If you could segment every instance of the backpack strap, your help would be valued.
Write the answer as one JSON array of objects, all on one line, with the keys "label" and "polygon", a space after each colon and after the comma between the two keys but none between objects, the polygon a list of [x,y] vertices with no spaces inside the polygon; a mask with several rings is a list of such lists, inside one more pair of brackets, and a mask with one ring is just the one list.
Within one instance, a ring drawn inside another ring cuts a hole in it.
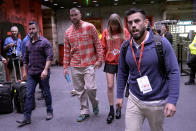
[{"label": "backpack strap", "polygon": [[161,37],[158,35],[154,35],[154,39],[155,43],[156,51],[159,61],[160,65],[159,63],[160,67],[161,70],[163,75],[165,75],[166,72],[165,65],[164,57],[163,48]]},{"label": "backpack strap", "polygon": [[[122,52],[124,61],[126,57],[126,56],[129,45],[129,44],[130,43],[128,39],[122,46]],[[129,80],[127,80],[125,87],[125,97],[127,97],[128,99],[129,93]],[[126,65],[126,67],[128,70],[129,72],[129,67],[127,63],[126,62],[125,60]]]},{"label": "backpack strap", "polygon": [[[122,52],[124,60],[125,60],[126,56],[129,45],[129,40],[125,41],[125,42],[122,46]],[[129,69],[129,65],[128,67],[127,62],[126,64],[128,69]],[[127,61],[125,61],[125,62],[126,62]]]},{"label": "backpack strap", "polygon": [[122,49],[123,56],[125,59],[127,51],[129,45],[129,41],[128,40],[123,44]]}]

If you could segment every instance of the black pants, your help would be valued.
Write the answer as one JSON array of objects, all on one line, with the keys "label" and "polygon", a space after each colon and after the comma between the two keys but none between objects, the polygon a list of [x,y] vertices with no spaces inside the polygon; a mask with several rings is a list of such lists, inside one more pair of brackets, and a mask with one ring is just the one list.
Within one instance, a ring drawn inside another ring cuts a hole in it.
[{"label": "black pants", "polygon": [[194,82],[196,70],[196,55],[191,55],[189,60],[188,60],[187,64],[191,69],[190,76],[190,80],[193,80]]}]

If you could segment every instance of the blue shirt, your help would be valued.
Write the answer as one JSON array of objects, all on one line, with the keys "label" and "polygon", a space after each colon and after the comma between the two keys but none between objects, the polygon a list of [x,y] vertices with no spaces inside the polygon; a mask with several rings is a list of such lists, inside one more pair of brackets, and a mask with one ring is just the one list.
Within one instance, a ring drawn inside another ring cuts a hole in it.
[{"label": "blue shirt", "polygon": [[42,36],[39,36],[38,40],[33,43],[31,41],[27,41],[26,45],[25,54],[23,60],[24,58],[24,64],[27,64],[28,66],[28,73],[31,75],[37,75],[41,73],[44,69],[45,67],[46,61],[52,61],[53,59],[53,53],[51,44],[47,39]]},{"label": "blue shirt", "polygon": [[[14,43],[16,46],[16,56],[20,56],[21,54],[21,39],[17,38],[17,40],[15,40],[11,37],[7,37],[5,40],[4,44],[3,48],[4,47],[3,49],[5,50],[5,46],[6,46],[11,43]],[[9,47],[11,48],[8,48],[6,52],[7,56],[11,56],[12,55],[13,47]]]},{"label": "blue shirt", "polygon": [[[147,75],[152,88],[152,91],[144,94],[140,90],[137,82],[137,78],[141,77],[138,71],[137,67],[133,58],[132,51],[130,45],[129,46],[126,55],[125,59],[123,59],[123,54],[121,50],[118,68],[117,83],[117,97],[119,98],[123,98],[123,94],[126,82],[129,75],[129,88],[132,94],[138,98],[140,100],[144,101],[148,101],[163,100],[167,98],[167,102],[176,105],[179,96],[180,78],[180,73],[178,63],[173,49],[171,45],[167,39],[163,37],[161,37],[162,41],[164,58],[166,71],[167,73],[167,77],[163,76],[159,66],[159,60],[156,51],[153,32],[151,31],[148,39],[145,43],[140,67],[141,73],[142,76]],[[140,53],[141,47],[137,50],[134,43],[132,46],[134,50],[137,61],[138,61]],[[126,62],[129,67],[129,70],[126,66]]]},{"label": "blue shirt", "polygon": [[22,50],[22,56],[24,57],[25,50],[25,46],[28,40],[29,42],[30,38],[29,34],[27,35],[26,35],[24,39],[22,41],[22,47],[21,52]]}]

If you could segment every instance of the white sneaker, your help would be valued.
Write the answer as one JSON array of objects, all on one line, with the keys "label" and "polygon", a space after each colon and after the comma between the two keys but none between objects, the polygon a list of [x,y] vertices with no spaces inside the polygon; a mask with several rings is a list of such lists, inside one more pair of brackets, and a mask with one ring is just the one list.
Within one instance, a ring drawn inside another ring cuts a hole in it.
[{"label": "white sneaker", "polygon": [[77,93],[75,89],[74,89],[69,93],[73,96],[77,95]]}]

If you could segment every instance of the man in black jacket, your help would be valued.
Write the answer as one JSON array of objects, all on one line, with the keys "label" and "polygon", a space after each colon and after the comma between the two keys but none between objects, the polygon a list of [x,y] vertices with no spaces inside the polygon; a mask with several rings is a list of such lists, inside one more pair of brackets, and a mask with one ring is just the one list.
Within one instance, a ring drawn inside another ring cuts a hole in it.
[{"label": "man in black jacket", "polygon": [[165,24],[163,24],[161,28],[161,36],[165,37],[165,39],[166,37],[168,41],[172,44],[173,40],[173,36],[172,35],[169,31],[169,27]]}]

